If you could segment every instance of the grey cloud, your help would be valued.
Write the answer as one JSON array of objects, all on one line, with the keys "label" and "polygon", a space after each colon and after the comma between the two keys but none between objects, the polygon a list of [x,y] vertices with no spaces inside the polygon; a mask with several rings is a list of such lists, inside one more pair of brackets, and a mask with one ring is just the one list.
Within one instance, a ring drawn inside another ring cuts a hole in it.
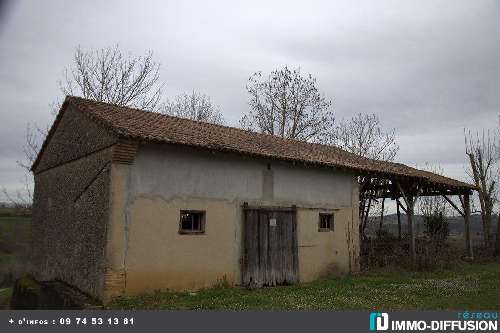
[{"label": "grey cloud", "polygon": [[238,3],[230,1],[153,1],[149,2],[99,1],[82,2],[52,1],[35,2],[17,1],[3,7],[0,2],[0,157],[0,183],[12,188],[22,180],[22,172],[17,169],[14,161],[23,157],[20,148],[24,139],[24,127],[28,120],[44,125],[50,121],[49,104],[61,96],[57,85],[63,69],[71,63],[74,49],[78,44],[84,48],[101,47],[118,43],[124,49],[138,55],[150,49],[154,51],[155,59],[162,64],[161,75],[166,84],[165,95],[170,96],[195,89],[207,94],[220,106],[227,120],[234,125],[247,109],[246,81],[252,72],[258,70],[268,71],[286,64],[317,76],[321,88],[333,101],[337,117],[347,117],[358,112],[377,113],[386,126],[396,128],[401,146],[399,160],[406,163],[423,165],[426,161],[440,163],[450,175],[463,178],[460,172],[463,161],[463,127],[479,128],[496,126],[500,103],[500,2],[441,0],[405,2],[398,0],[372,1],[258,1]]}]

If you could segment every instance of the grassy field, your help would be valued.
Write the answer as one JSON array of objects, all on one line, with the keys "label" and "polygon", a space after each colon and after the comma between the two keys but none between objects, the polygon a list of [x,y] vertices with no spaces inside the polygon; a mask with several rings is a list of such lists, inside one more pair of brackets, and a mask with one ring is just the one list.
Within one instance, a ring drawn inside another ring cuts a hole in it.
[{"label": "grassy field", "polygon": [[0,288],[5,287],[5,278],[7,274],[11,274],[13,278],[15,278],[24,273],[25,268],[27,267],[28,255],[30,244],[30,230],[31,216],[19,216],[3,214],[0,211]]},{"label": "grassy field", "polygon": [[30,236],[30,230],[31,216],[4,216],[0,215],[0,266],[6,261],[11,261],[13,255],[14,256],[26,254],[29,248]]},{"label": "grassy field", "polygon": [[29,216],[1,216],[0,214],[0,232],[3,233],[12,233],[19,224],[26,225],[30,226],[29,225],[31,221],[31,217]]},{"label": "grassy field", "polygon": [[3,309],[8,309],[12,292],[12,288],[0,288],[0,310]]},{"label": "grassy field", "polygon": [[27,267],[30,233],[31,216],[14,214],[10,209],[0,209],[0,309],[8,308],[9,303],[12,290],[11,285],[14,279],[25,273]]},{"label": "grassy field", "polygon": [[159,292],[132,297],[122,297],[114,299],[107,307],[113,309],[197,309],[220,310],[326,310],[369,309],[389,310],[406,309],[466,309],[471,310],[490,309],[500,309],[500,263],[478,264],[464,264],[454,269],[442,270],[428,273],[390,272],[379,271],[357,276],[331,278],[306,284],[249,290],[239,288],[221,287],[205,289],[193,294],[187,293]]}]

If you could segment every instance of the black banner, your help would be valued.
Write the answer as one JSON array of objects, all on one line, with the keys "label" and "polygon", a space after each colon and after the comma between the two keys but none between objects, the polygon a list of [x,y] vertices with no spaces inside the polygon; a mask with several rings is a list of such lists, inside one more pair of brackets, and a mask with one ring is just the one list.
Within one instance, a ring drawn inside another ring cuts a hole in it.
[{"label": "black banner", "polygon": [[423,332],[491,332],[498,331],[498,311],[405,311],[389,312],[379,311],[297,312],[225,312],[191,311],[63,311],[38,310],[36,311],[0,311],[0,332],[21,332],[25,331],[40,332],[83,332],[98,331],[125,332],[130,331],[147,332],[151,331],[174,332],[247,332],[251,333],[264,332],[298,332],[302,333],[321,332],[406,332],[414,331]]}]

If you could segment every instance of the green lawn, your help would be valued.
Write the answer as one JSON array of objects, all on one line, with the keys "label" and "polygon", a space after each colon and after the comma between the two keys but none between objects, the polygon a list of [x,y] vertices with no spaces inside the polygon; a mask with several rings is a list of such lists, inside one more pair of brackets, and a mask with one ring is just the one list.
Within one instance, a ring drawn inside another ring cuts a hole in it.
[{"label": "green lawn", "polygon": [[12,232],[17,225],[21,224],[24,226],[28,226],[28,228],[31,221],[31,217],[29,216],[1,216],[0,214],[0,232],[4,232],[7,233]]},{"label": "green lawn", "polygon": [[16,249],[20,244],[22,245],[29,242],[29,233],[31,221],[31,216],[4,216],[0,215],[0,250],[12,249]]},{"label": "green lawn", "polygon": [[2,307],[4,298],[9,296],[4,288],[9,287],[14,279],[25,274],[28,266],[28,253],[30,245],[30,229],[31,217],[24,215],[16,215],[5,209],[0,209],[0,308]]},{"label": "green lawn", "polygon": [[12,288],[0,288],[0,310],[3,309],[8,309],[9,307],[10,299],[12,292]]},{"label": "green lawn", "polygon": [[305,284],[250,290],[240,288],[220,287],[202,290],[194,294],[187,293],[159,292],[132,297],[121,297],[113,300],[106,306],[111,309],[200,309],[223,310],[304,310],[391,309],[441,309],[496,310],[500,309],[500,263],[478,264],[464,264],[459,267],[427,273],[389,272],[372,272],[364,275],[332,278]]},{"label": "green lawn", "polygon": [[29,246],[31,217],[29,216],[4,216],[0,215],[0,265],[10,262],[14,255],[18,256],[26,252]]}]

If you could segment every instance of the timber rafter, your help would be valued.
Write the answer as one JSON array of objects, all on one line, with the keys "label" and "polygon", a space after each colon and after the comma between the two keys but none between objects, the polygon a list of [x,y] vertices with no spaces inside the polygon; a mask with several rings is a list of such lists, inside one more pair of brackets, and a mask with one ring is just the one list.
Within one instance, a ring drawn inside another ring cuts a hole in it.
[{"label": "timber rafter", "polygon": [[[388,198],[396,200],[398,217],[398,238],[401,239],[401,224],[400,209],[406,214],[408,225],[408,235],[410,254],[413,263],[416,263],[415,238],[415,233],[413,227],[413,222],[414,208],[418,197],[429,196],[441,196],[464,218],[465,224],[465,233],[467,254],[470,258],[473,256],[471,239],[470,234],[470,201],[469,197],[473,191],[470,187],[459,187],[442,183],[435,183],[427,181],[418,180],[411,177],[398,177],[384,178],[379,174],[370,174],[357,177],[360,182],[360,236],[365,238],[365,230],[368,222],[368,218],[372,204],[381,200],[381,202]],[[462,208],[461,210],[449,196],[458,196]],[[380,217],[380,224],[379,229],[382,229],[383,217],[383,212]]]}]

